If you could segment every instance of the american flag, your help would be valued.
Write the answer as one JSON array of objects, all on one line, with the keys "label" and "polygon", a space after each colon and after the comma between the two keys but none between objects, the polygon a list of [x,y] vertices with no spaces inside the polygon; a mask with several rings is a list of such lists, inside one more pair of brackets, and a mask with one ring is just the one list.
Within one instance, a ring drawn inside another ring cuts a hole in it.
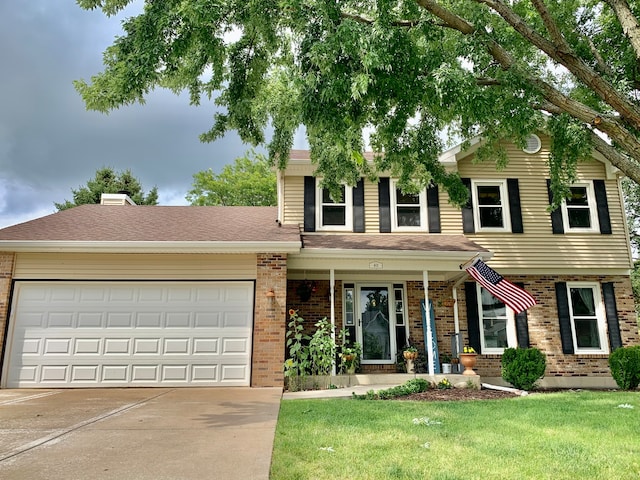
[{"label": "american flag", "polygon": [[477,259],[464,269],[479,283],[494,296],[513,310],[517,314],[533,306],[537,303],[533,296],[526,291],[510,282],[484,263],[481,259]]}]

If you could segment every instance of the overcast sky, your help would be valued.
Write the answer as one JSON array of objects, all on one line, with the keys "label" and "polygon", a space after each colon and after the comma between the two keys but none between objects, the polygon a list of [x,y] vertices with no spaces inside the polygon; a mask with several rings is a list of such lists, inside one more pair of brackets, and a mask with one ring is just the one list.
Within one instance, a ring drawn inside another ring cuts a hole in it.
[{"label": "overcast sky", "polygon": [[146,104],[124,107],[107,115],[87,110],[71,82],[76,79],[88,79],[102,70],[102,52],[120,32],[121,19],[135,14],[140,7],[134,5],[117,18],[107,18],[100,11],[88,12],[78,7],[74,0],[31,0],[20,2],[0,0],[0,228],[55,212],[54,203],[72,199],[71,189],[83,186],[103,165],[119,170],[129,169],[140,180],[145,191],[157,185],[160,205],[186,205],[185,195],[191,186],[193,173],[210,168],[217,172],[226,164],[243,155],[250,147],[242,143],[235,133],[210,144],[202,144],[197,136],[211,127],[215,110],[211,102],[195,108],[189,105],[188,98],[160,90],[149,96]]}]

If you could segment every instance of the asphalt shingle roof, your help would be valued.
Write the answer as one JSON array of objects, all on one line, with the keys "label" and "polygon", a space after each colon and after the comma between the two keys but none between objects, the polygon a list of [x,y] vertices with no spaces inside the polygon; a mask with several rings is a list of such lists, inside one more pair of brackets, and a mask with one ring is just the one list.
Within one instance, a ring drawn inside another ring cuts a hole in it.
[{"label": "asphalt shingle roof", "polygon": [[444,235],[438,234],[434,235],[396,234],[350,234],[348,235],[302,235],[303,248],[308,250],[317,249],[389,250],[402,251],[447,252],[487,252],[489,251],[462,235]]},{"label": "asphalt shingle roof", "polygon": [[299,229],[296,225],[279,225],[277,221],[277,207],[161,206],[83,205],[0,230],[0,241],[88,241],[115,242],[119,241],[216,242],[295,242],[300,240]]}]

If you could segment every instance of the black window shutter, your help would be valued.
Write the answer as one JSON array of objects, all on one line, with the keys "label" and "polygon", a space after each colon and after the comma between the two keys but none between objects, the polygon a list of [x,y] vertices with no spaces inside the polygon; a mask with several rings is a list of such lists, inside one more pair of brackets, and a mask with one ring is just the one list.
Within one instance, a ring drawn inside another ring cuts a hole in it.
[{"label": "black window shutter", "polygon": [[315,213],[316,207],[316,182],[314,177],[308,176],[304,176],[304,232],[314,232],[316,229],[316,217]]},{"label": "black window shutter", "polygon": [[611,234],[612,231],[605,184],[604,180],[594,180],[593,182],[596,201],[597,211],[600,229],[600,234]]},{"label": "black window shutter", "polygon": [[518,179],[512,178],[507,179],[507,185],[510,216],[512,233],[523,233],[523,223]]},{"label": "black window shutter", "polygon": [[390,179],[386,177],[379,179],[378,189],[379,203],[379,231],[382,233],[387,233],[391,232],[390,194]]},{"label": "black window shutter", "polygon": [[433,183],[428,186],[426,191],[427,195],[427,205],[428,217],[429,233],[441,233],[440,211],[439,204],[439,194],[438,185]]},{"label": "black window shutter", "polygon": [[563,353],[568,354],[573,354],[574,352],[572,331],[571,330],[571,325],[567,287],[566,282],[557,282],[555,285],[557,302],[558,316],[559,320],[561,341]]},{"label": "black window shutter", "polygon": [[469,198],[467,204],[462,207],[463,233],[475,233],[473,210],[472,198],[471,191],[471,178],[462,178],[461,181],[467,188],[469,192]]},{"label": "black window shutter", "polygon": [[[563,220],[562,217],[561,206],[551,212],[551,216],[552,230],[554,234],[564,234]],[[553,200],[553,194],[551,190],[551,181],[547,178],[547,187],[548,191],[549,203],[552,204]]]},{"label": "black window shutter", "polygon": [[362,178],[361,178],[353,189],[353,231],[357,233],[364,233],[365,231],[364,199],[364,182]]},{"label": "black window shutter", "polygon": [[[528,321],[527,310],[525,310],[515,315],[516,330],[517,338],[517,343],[519,348],[530,348],[530,343],[528,327]],[[520,282],[516,282],[515,285],[523,289],[524,289],[524,284]]]},{"label": "black window shutter", "polygon": [[614,289],[614,284],[611,282],[602,283],[602,291],[603,293],[608,330],[610,350],[612,351],[622,346],[621,336],[619,322]]},{"label": "black window shutter", "polygon": [[467,312],[468,333],[469,345],[474,348],[477,353],[481,354],[480,327],[480,322],[478,309],[476,283],[474,282],[465,282],[465,296]]}]

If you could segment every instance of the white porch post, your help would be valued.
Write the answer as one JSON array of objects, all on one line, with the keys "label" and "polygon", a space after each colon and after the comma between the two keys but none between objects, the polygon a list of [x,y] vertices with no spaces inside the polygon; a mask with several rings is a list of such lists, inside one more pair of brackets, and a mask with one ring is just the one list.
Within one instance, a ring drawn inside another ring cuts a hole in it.
[{"label": "white porch post", "polygon": [[427,343],[426,347],[428,370],[429,375],[434,375],[433,353],[433,347],[432,334],[430,314],[429,303],[428,287],[429,283],[428,275],[428,271],[423,271],[423,283],[425,302],[425,315],[427,331]]},{"label": "white porch post", "polygon": [[[335,288],[335,272],[333,268],[330,271],[330,287],[329,291],[330,307],[331,334],[334,345],[336,340],[335,331],[336,322],[335,319],[335,294],[334,296]],[[336,375],[336,369],[335,358],[334,360],[332,370],[332,375]]]}]

